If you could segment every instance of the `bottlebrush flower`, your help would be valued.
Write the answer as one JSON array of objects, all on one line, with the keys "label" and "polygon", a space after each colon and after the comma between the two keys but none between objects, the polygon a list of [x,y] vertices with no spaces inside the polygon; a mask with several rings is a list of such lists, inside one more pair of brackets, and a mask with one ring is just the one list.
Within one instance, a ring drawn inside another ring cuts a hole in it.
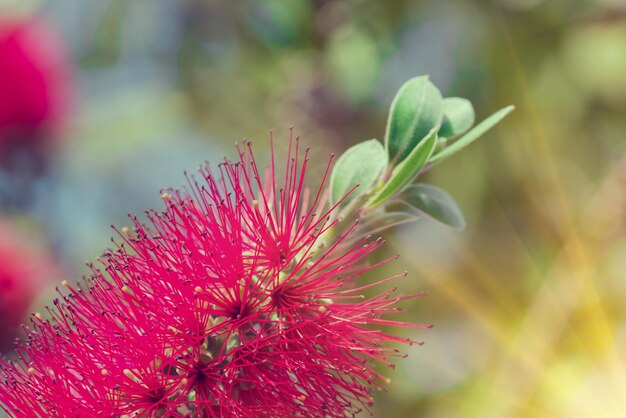
[{"label": "bottlebrush flower", "polygon": [[43,252],[28,245],[25,238],[5,219],[0,219],[0,351],[9,348],[13,340],[18,334],[20,323],[25,319],[32,304],[45,285],[47,280],[55,275],[55,268],[53,264]]},{"label": "bottlebrush flower", "polygon": [[[188,176],[188,185],[180,190],[167,190],[162,196],[167,208],[162,212],[148,211],[149,226],[132,217],[133,228],[118,229],[119,241],[99,259],[102,268],[92,267],[93,275],[76,286],[66,282],[47,319],[34,314],[26,342],[17,344],[18,360],[1,362],[0,403],[13,416],[260,417],[346,417],[370,406],[372,389],[382,389],[386,379],[373,369],[376,362],[388,365],[400,353],[387,343],[412,343],[379,330],[387,326],[417,326],[381,318],[384,314],[396,312],[399,298],[386,286],[395,276],[370,284],[356,284],[356,278],[381,264],[367,265],[365,259],[382,245],[382,241],[355,235],[355,225],[343,226],[337,217],[338,204],[328,205],[326,183],[330,162],[317,190],[304,185],[309,155],[300,151],[298,140],[291,142],[282,183],[274,156],[266,171],[259,171],[248,143],[239,152],[239,161],[220,164],[216,175],[206,166],[200,170],[201,180]],[[382,287],[375,297],[364,297],[365,289]]]},{"label": "bottlebrush flower", "polygon": [[22,18],[2,16],[0,20],[0,125],[0,165],[10,165],[10,157],[24,149],[40,154],[51,145],[66,117],[71,94],[70,72],[63,44],[57,32],[41,17]]}]

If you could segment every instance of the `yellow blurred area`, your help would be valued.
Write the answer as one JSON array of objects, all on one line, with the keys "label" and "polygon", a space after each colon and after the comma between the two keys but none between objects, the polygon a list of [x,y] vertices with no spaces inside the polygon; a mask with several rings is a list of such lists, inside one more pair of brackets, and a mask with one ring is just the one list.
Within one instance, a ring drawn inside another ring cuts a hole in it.
[{"label": "yellow blurred area", "polygon": [[[430,297],[419,304],[435,303],[438,308],[421,307],[442,322],[422,338],[437,345],[436,364],[427,359],[418,361],[410,373],[420,374],[419,365],[428,364],[429,377],[440,373],[451,377],[447,389],[403,407],[397,416],[450,417],[618,417],[626,415],[626,362],[624,308],[626,286],[624,223],[626,219],[626,157],[623,151],[626,92],[626,21],[619,17],[575,22],[561,30],[562,43],[531,70],[527,58],[535,44],[529,46],[505,16],[500,15],[499,63],[493,68],[502,87],[517,106],[517,112],[492,135],[500,138],[459,158],[457,167],[439,167],[432,177],[463,194],[463,182],[467,175],[478,175],[484,183],[462,197],[470,200],[478,188],[484,195],[483,205],[470,220],[467,235],[451,245],[450,251],[457,263],[429,262],[429,257],[405,257],[408,271],[417,271],[425,282],[418,287],[430,290]],[[451,372],[461,351],[465,368],[464,377]],[[452,329],[463,336],[438,342],[439,332],[445,336]],[[459,317],[470,331],[463,334],[458,325]],[[456,360],[449,366],[441,350]],[[429,243],[421,240],[416,249],[425,250]],[[419,384],[428,387],[428,378],[420,377]],[[400,379],[395,383],[399,389],[407,384]],[[402,248],[408,241],[391,241]],[[381,417],[391,413],[379,409]]]},{"label": "yellow blurred area", "polygon": [[427,219],[387,232],[384,254],[400,253],[400,259],[370,273],[380,278],[408,270],[408,275],[398,286],[403,295],[426,291],[427,297],[404,303],[403,320],[434,325],[433,329],[404,332],[425,344],[402,349],[410,355],[397,361],[396,369],[382,372],[391,379],[387,392],[376,394],[373,416],[405,418],[626,418],[626,6],[620,0],[396,0],[266,1],[220,2],[204,0],[137,2],[115,0],[92,3],[62,0],[44,3],[40,12],[54,22],[67,41],[75,67],[78,101],[62,149],[55,157],[55,169],[34,192],[38,203],[17,212],[33,217],[49,237],[50,245],[72,277],[85,273],[81,261],[93,258],[108,245],[109,223],[124,225],[126,212],[159,206],[159,188],[183,183],[182,170],[192,170],[205,159],[217,164],[223,155],[233,156],[233,142],[252,137],[262,160],[270,128],[285,141],[292,125],[312,151],[312,170],[322,170],[331,151],[339,154],[360,140],[383,137],[388,106],[397,88],[410,77],[427,73],[445,96],[465,96],[474,103],[478,121],[505,105],[514,104],[517,110],[472,146],[429,171],[421,180],[448,190],[466,214],[468,228],[461,234]]}]

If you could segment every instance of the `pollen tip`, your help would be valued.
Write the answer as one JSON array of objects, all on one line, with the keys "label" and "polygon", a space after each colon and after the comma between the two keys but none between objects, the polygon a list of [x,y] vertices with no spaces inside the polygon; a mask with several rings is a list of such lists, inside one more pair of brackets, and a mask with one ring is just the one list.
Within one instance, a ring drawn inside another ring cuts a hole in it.
[{"label": "pollen tip", "polygon": [[42,319],[42,315],[38,312],[35,312],[34,315],[36,318],[41,320]]},{"label": "pollen tip", "polygon": [[28,373],[32,375],[36,375],[36,371],[35,368],[31,367],[29,367],[27,371]]},{"label": "pollen tip", "polygon": [[110,375],[109,374],[108,370],[104,369],[101,370],[101,375],[104,376]]},{"label": "pollen tip", "polygon": [[327,309],[325,306],[321,305],[322,306],[319,306],[318,310],[320,313],[324,313],[328,310]]},{"label": "pollen tip", "polygon": [[200,294],[201,293],[203,289],[199,286],[197,286],[194,288],[194,292],[197,294]]},{"label": "pollen tip", "polygon": [[125,226],[123,228],[122,226],[121,232],[125,234],[128,234],[129,232],[129,228]]},{"label": "pollen tip", "polygon": [[64,280],[61,282],[62,286],[67,287],[69,286],[69,284],[67,280]]},{"label": "pollen tip", "polygon": [[169,200],[171,199],[171,195],[167,193],[162,193],[161,198],[165,200]]}]

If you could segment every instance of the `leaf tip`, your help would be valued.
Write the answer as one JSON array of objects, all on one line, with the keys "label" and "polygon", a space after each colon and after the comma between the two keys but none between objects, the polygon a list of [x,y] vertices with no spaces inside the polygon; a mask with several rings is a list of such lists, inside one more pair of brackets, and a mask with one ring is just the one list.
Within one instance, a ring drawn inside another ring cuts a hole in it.
[{"label": "leaf tip", "polygon": [[454,225],[452,228],[457,231],[461,232],[466,230],[467,227],[467,223],[465,219],[461,220],[458,225]]}]

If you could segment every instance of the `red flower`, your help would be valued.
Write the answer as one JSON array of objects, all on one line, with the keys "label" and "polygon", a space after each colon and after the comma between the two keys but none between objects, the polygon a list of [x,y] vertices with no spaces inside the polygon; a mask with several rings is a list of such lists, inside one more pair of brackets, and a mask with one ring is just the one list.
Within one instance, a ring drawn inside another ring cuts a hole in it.
[{"label": "red flower", "polygon": [[0,350],[10,347],[13,338],[17,336],[20,324],[26,317],[31,306],[46,282],[45,279],[54,275],[53,265],[41,251],[27,244],[26,239],[13,228],[7,220],[0,220]]},{"label": "red flower", "polygon": [[14,148],[33,147],[45,148],[54,137],[67,113],[70,93],[69,70],[62,42],[56,31],[41,18],[23,19],[11,19],[1,18],[0,24],[0,165],[6,162]]},{"label": "red flower", "polygon": [[370,405],[372,388],[380,389],[385,379],[374,371],[372,362],[388,363],[399,354],[387,342],[411,342],[382,333],[379,326],[408,324],[380,319],[383,314],[397,311],[393,290],[384,290],[373,298],[364,298],[363,289],[387,283],[391,278],[370,285],[356,286],[354,278],[377,266],[367,266],[363,261],[383,243],[353,236],[354,226],[339,232],[335,207],[327,208],[324,178],[314,194],[303,184],[309,153],[302,155],[295,140],[289,152],[283,185],[277,184],[278,170],[273,158],[263,180],[248,145],[235,163],[223,162],[216,177],[207,167],[201,170],[203,182],[188,176],[188,188],[164,192],[165,212],[149,212],[150,228],[133,218],[133,230],[118,230],[122,241],[101,257],[102,270],[93,267],[93,276],[77,287],[63,282],[68,289],[49,311],[51,321],[34,315],[27,341],[17,346],[21,360],[1,365],[0,403],[14,415],[213,417],[346,417]]}]

